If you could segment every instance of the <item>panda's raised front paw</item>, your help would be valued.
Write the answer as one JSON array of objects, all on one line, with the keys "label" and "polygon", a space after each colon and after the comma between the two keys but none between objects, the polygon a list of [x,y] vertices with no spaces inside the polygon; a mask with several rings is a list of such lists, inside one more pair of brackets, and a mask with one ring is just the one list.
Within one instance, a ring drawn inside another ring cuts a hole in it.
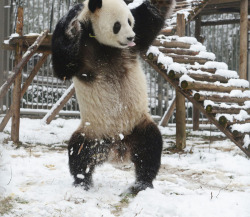
[{"label": "panda's raised front paw", "polygon": [[79,21],[76,19],[75,19],[71,21],[66,32],[67,35],[71,38],[75,37],[79,35],[81,29],[81,25]]},{"label": "panda's raised front paw", "polygon": [[151,183],[143,182],[139,181],[141,182],[136,182],[131,186],[129,187],[125,193],[126,194],[136,195],[141,191],[146,190],[144,189],[150,188],[152,189],[153,188],[153,184]]}]

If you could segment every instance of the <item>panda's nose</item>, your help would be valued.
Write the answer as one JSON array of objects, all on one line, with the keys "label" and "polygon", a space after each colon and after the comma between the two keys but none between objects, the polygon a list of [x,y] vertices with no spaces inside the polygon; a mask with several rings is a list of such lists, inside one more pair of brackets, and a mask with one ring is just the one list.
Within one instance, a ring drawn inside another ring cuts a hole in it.
[{"label": "panda's nose", "polygon": [[134,37],[127,37],[128,42],[129,41],[133,41],[134,39]]}]

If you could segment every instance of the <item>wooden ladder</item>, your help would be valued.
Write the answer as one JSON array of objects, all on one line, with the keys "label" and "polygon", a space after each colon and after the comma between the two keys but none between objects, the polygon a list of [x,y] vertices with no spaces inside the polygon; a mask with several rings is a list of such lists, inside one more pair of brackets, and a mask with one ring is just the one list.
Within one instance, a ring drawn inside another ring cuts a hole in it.
[{"label": "wooden ladder", "polygon": [[[208,119],[212,123],[232,141],[245,153],[250,157],[250,151],[248,142],[250,134],[250,92],[248,81],[239,78],[235,71],[228,70],[226,64],[215,62],[213,54],[208,52],[200,51],[205,49],[195,38],[187,37],[169,36],[160,35],[146,54],[141,57],[152,66],[168,82],[179,92],[186,98],[193,103],[194,107],[204,114]],[[243,115],[238,115],[240,111]],[[247,129],[249,123],[249,128]]]}]

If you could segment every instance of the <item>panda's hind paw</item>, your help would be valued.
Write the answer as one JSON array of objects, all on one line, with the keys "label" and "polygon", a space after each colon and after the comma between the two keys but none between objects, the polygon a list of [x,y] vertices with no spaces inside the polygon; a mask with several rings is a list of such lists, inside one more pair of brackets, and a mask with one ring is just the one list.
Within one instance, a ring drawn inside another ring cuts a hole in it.
[{"label": "panda's hind paw", "polygon": [[83,179],[76,179],[73,183],[74,186],[76,187],[80,187],[87,191],[93,186],[92,182],[87,181]]},{"label": "panda's hind paw", "polygon": [[125,194],[136,195],[141,191],[148,189],[146,188],[151,188],[151,189],[153,188],[153,184],[152,183],[140,182],[135,182],[133,185],[128,188],[126,192],[123,193]]}]

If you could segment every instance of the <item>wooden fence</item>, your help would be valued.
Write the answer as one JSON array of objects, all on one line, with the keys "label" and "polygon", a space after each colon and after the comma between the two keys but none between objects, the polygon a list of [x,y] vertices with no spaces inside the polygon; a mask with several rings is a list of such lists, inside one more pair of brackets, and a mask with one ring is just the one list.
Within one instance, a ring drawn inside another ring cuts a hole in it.
[{"label": "wooden fence", "polygon": [[[39,71],[37,75],[22,99],[21,106],[23,112],[26,110],[25,114],[30,113],[42,114],[40,109],[46,110],[51,108],[69,86],[71,82],[63,82],[53,77],[50,56],[43,66]],[[39,32],[44,29],[48,29],[53,30],[58,19],[73,5],[80,1],[62,0],[30,0],[22,2],[24,9],[24,34]],[[202,33],[205,37],[204,43],[211,51],[215,52],[219,61],[223,61],[229,64],[230,69],[237,69],[238,67],[238,29],[238,24],[226,24],[228,25],[208,26],[202,27]],[[169,107],[169,103],[175,96],[175,92],[167,82],[157,73],[144,63],[148,84],[149,106],[151,114],[160,118]],[[0,25],[5,27],[0,29],[0,40],[1,42],[13,33],[15,26],[15,20],[17,5],[22,1],[14,0],[10,1],[6,0],[0,1]],[[10,51],[6,51],[0,50],[0,85],[6,80],[9,72],[13,69],[14,54]],[[38,56],[36,55],[28,62],[24,69],[22,79],[22,83],[24,83],[30,71],[37,62]],[[6,109],[10,106],[12,95],[11,89],[6,97],[0,101],[0,113],[4,113]],[[74,96],[63,109],[67,111],[71,111],[75,115],[78,110],[77,102]],[[186,101],[187,116],[187,120],[191,120],[192,116],[192,105]],[[212,17],[204,17],[203,21],[215,20],[221,17],[215,15]],[[190,35],[195,32],[191,22],[190,27]],[[225,48],[229,45],[236,48],[230,51]],[[220,48],[215,45],[223,42],[226,43]],[[173,116],[170,122],[175,122],[175,117]],[[223,28],[224,34],[220,35]],[[232,15],[236,19],[238,15]],[[229,35],[226,41],[225,35]],[[204,123],[207,121],[204,118]]]}]

